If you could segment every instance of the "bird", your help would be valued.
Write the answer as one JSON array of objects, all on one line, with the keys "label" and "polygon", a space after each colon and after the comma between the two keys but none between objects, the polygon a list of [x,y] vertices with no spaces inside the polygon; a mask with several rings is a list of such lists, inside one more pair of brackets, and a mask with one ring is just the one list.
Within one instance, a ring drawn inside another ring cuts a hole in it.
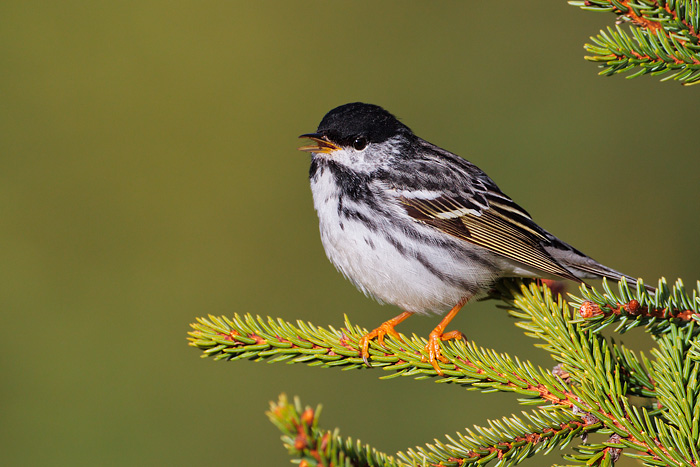
[{"label": "bird", "polygon": [[363,293],[379,301],[400,307],[403,312],[362,336],[357,343],[364,362],[369,366],[369,344],[374,338],[383,348],[386,335],[401,340],[394,327],[414,314],[436,314],[445,316],[429,335],[424,357],[440,376],[444,374],[439,363],[450,363],[442,354],[440,343],[450,339],[465,339],[460,331],[446,331],[447,326],[467,302],[485,295],[497,281],[506,278],[548,278],[565,279],[581,283],[585,279],[625,279],[635,285],[636,279],[601,264],[553,235],[534,222],[530,214],[503,193],[491,178],[471,162],[421,138],[392,114],[378,105],[355,102],[335,107],[323,117],[315,132],[299,135],[311,143],[297,148],[311,154],[309,177],[314,207],[318,216],[321,241],[330,263]]}]

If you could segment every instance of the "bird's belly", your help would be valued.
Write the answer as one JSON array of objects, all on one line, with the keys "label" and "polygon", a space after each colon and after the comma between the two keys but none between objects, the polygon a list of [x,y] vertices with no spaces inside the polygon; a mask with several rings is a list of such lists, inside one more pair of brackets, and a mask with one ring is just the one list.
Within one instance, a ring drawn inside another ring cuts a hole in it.
[{"label": "bird's belly", "polygon": [[381,223],[389,221],[369,217],[369,213],[352,216],[344,214],[332,197],[314,198],[319,217],[321,239],[327,255],[332,264],[360,290],[382,302],[393,304],[407,311],[419,313],[442,313],[452,308],[463,298],[469,298],[480,289],[494,277],[480,265],[455,257],[438,244],[420,243],[396,229],[388,229]]},{"label": "bird's belly", "polygon": [[401,252],[383,236],[379,236],[364,226],[354,222],[350,223],[346,222],[343,230],[321,227],[321,237],[327,256],[337,269],[365,294],[372,296],[380,301],[396,305],[404,310],[420,313],[436,312],[441,313],[451,309],[463,296],[468,295],[468,289],[457,281],[447,282],[432,272],[418,260]]}]

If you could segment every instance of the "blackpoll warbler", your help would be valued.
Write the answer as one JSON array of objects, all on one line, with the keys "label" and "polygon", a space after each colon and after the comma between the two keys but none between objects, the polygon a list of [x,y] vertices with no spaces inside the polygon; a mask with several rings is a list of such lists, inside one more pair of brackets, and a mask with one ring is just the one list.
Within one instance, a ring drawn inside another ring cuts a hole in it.
[{"label": "blackpoll warbler", "polygon": [[326,114],[315,133],[300,135],[314,142],[298,149],[311,153],[310,180],[314,203],[319,218],[321,239],[329,260],[360,290],[380,301],[397,305],[405,311],[364,336],[359,343],[366,364],[370,340],[376,337],[381,345],[386,334],[399,338],[393,327],[414,313],[448,313],[430,335],[426,349],[429,361],[441,375],[439,361],[447,362],[440,352],[440,340],[463,337],[459,331],[445,332],[445,327],[467,301],[489,290],[496,280],[507,277],[562,278],[580,282],[584,278],[608,278],[616,281],[624,277],[634,284],[634,279],[600,264],[535,224],[528,213],[506,196],[486,174],[470,162],[420,138],[391,114],[379,106],[361,103],[351,103],[335,108]]}]

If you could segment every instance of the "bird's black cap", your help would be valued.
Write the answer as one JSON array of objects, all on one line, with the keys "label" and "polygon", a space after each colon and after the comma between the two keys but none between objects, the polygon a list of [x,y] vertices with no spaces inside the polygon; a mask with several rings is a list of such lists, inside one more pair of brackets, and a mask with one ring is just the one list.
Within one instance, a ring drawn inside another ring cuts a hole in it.
[{"label": "bird's black cap", "polygon": [[357,102],[347,104],[334,108],[326,114],[319,125],[317,133],[323,135],[331,141],[345,145],[349,144],[354,138],[363,137],[373,143],[380,143],[400,134],[407,136],[413,135],[410,129],[399,121],[396,117],[381,107],[376,105]]}]

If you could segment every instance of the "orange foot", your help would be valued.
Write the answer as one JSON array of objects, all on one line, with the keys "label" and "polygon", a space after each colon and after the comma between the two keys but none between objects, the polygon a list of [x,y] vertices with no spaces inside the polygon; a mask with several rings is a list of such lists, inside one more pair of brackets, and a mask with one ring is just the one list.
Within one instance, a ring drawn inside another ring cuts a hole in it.
[{"label": "orange foot", "polygon": [[399,315],[383,323],[377,328],[366,334],[357,342],[361,350],[361,355],[366,365],[369,367],[371,366],[368,359],[369,355],[369,342],[376,337],[379,345],[384,346],[384,338],[387,334],[400,341],[400,335],[395,331],[394,327],[415,313],[412,312],[404,312]]},{"label": "orange foot", "polygon": [[464,335],[459,331],[452,331],[445,333],[441,333],[437,328],[431,332],[425,350],[428,355],[427,361],[429,361],[438,374],[442,376],[445,375],[439,365],[439,361],[445,363],[449,363],[448,359],[442,355],[440,348],[440,341],[444,341],[452,339],[465,339]]},{"label": "orange foot", "polygon": [[[456,305],[449,312],[438,325],[430,334],[425,350],[428,356],[427,360],[439,375],[443,376],[444,374],[438,362],[449,363],[449,360],[441,354],[440,345],[440,341],[455,339],[464,339],[463,333],[456,331],[452,331],[445,333],[445,329],[450,322],[464,305],[467,300],[463,299]],[[426,361],[425,356],[422,361]]]}]

